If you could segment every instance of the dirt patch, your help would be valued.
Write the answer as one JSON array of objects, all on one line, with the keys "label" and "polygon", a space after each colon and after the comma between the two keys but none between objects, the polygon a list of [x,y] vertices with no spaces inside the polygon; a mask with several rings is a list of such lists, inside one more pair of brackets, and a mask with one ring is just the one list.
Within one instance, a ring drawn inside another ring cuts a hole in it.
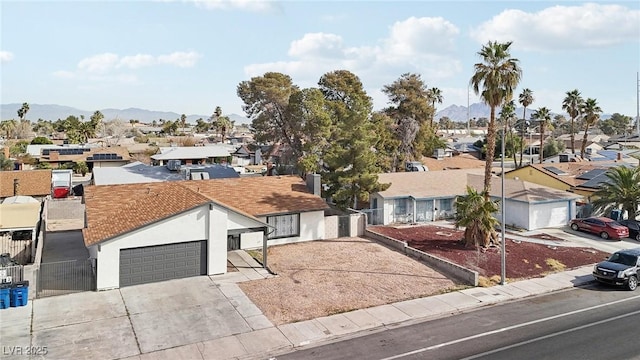
[{"label": "dirt patch", "polygon": [[[399,240],[406,241],[408,245],[425,252],[448,260],[476,271],[482,276],[490,278],[501,274],[501,257],[500,248],[494,247],[485,250],[481,249],[466,248],[460,241],[463,237],[463,231],[435,226],[416,226],[399,228],[378,226],[371,228],[377,232]],[[506,276],[510,281],[526,278],[540,277],[552,272],[579,267],[598,262],[610,254],[592,248],[572,247],[564,247],[533,243],[511,239],[507,233],[505,246],[506,250]]]},{"label": "dirt patch", "polygon": [[269,247],[268,252],[269,268],[280,276],[273,278],[240,283],[239,286],[273,323],[277,325],[304,320],[441,293],[457,288],[462,287],[438,272],[419,262],[370,240],[361,238],[342,238],[334,240],[323,240]]}]

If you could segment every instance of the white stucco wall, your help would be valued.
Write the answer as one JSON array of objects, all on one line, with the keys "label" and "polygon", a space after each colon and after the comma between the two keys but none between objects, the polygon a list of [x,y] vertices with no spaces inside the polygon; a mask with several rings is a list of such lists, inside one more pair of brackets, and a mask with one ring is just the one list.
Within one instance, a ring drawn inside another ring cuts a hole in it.
[{"label": "white stucco wall", "polygon": [[[506,209],[505,224],[508,226],[513,226],[526,229],[529,229],[529,205],[528,203],[513,201],[506,199]],[[496,212],[495,216],[498,221],[501,222],[502,218],[501,208],[499,208],[498,212]]]},{"label": "white stucco wall", "polygon": [[210,209],[209,204],[175,216],[100,244],[94,245],[89,248],[90,256],[96,259],[97,267],[97,290],[119,288],[119,258],[121,249],[134,248],[174,243],[196,241],[209,239],[207,246],[207,274],[220,274],[226,272],[227,230],[227,210],[214,205]]},{"label": "white stucco wall", "polygon": [[263,243],[263,239],[264,235],[263,232],[252,232],[248,233],[244,233],[240,234],[240,243],[241,249],[262,249]]}]

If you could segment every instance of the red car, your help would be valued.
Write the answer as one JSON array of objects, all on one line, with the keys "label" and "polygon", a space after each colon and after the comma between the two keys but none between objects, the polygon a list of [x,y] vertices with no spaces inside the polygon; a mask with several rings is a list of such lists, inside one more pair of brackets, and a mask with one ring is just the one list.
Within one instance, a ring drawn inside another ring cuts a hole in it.
[{"label": "red car", "polygon": [[570,227],[574,230],[580,230],[596,234],[605,239],[613,238],[614,239],[622,239],[629,236],[629,230],[628,228],[609,218],[603,217],[591,217],[587,218],[581,218],[570,220]]}]

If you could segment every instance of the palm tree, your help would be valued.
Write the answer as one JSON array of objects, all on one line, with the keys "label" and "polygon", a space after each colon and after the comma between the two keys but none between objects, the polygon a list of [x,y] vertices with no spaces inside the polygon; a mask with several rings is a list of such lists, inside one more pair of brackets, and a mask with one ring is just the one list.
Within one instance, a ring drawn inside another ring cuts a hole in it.
[{"label": "palm tree", "polygon": [[533,91],[527,88],[525,88],[519,96],[519,102],[523,107],[523,114],[521,126],[520,128],[521,132],[521,136],[522,140],[520,148],[520,162],[517,166],[518,168],[522,167],[523,158],[524,144],[526,124],[526,110],[528,106],[532,104],[536,100],[533,96]]},{"label": "palm tree", "polygon": [[222,137],[222,140],[223,144],[225,140],[225,136],[228,130],[232,130],[231,129],[233,125],[229,118],[226,116],[219,116],[215,124],[216,127],[220,133]]},{"label": "palm tree", "polygon": [[572,154],[575,154],[575,130],[574,126],[576,118],[581,114],[581,109],[584,105],[584,101],[581,96],[580,92],[576,89],[566,92],[566,96],[563,101],[562,108],[567,112],[571,119],[570,128],[570,137]]},{"label": "palm tree", "polygon": [[540,130],[540,138],[539,159],[539,163],[542,164],[544,156],[543,155],[545,128],[551,121],[551,116],[550,111],[547,107],[543,107],[536,110],[532,115],[532,119],[539,122]]},{"label": "palm tree", "polygon": [[30,109],[29,104],[25,102],[26,103],[23,103],[21,107],[17,112],[18,115],[21,121],[25,119],[24,118]]},{"label": "palm tree", "polygon": [[475,189],[468,186],[466,195],[457,197],[455,201],[456,211],[455,224],[456,228],[465,227],[464,240],[465,246],[474,246],[477,244],[486,247],[492,242],[498,240],[494,229],[500,222],[492,215],[499,210],[498,202],[488,201],[485,198],[486,194],[479,192]]},{"label": "palm tree", "polygon": [[427,98],[431,103],[433,113],[432,114],[430,121],[430,127],[433,128],[433,123],[436,111],[435,105],[436,103],[441,104],[442,104],[443,100],[443,96],[441,90],[435,87],[428,90],[427,91]]},{"label": "palm tree", "polygon": [[599,119],[602,110],[597,104],[597,100],[592,98],[588,98],[584,103],[581,109],[581,113],[583,114],[585,127],[584,134],[581,146],[581,158],[584,159],[589,128],[595,125]]},{"label": "palm tree", "polygon": [[185,114],[182,114],[180,118],[180,122],[183,134],[185,132],[186,122],[186,118],[187,118]]},{"label": "palm tree", "polygon": [[594,210],[607,214],[614,209],[621,209],[627,212],[629,219],[635,219],[640,213],[640,167],[633,168],[624,166],[619,166],[609,169],[606,174],[607,181],[601,183],[600,188],[592,195],[597,199],[593,201]]},{"label": "palm tree", "polygon": [[474,64],[475,71],[470,81],[474,91],[490,108],[490,119],[487,134],[487,149],[485,166],[484,187],[484,195],[487,201],[489,200],[489,193],[491,186],[491,171],[495,153],[496,135],[495,117],[496,113],[496,108],[501,106],[506,102],[512,99],[514,89],[520,81],[522,75],[522,71],[519,65],[519,60],[511,57],[509,50],[512,42],[501,43],[489,41],[478,53],[483,62]]}]

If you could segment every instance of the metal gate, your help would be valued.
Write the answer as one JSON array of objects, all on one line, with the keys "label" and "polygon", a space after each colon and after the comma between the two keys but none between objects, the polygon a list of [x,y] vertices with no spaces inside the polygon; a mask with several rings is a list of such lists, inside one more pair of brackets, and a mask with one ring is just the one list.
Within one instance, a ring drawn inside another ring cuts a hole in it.
[{"label": "metal gate", "polygon": [[351,236],[350,225],[351,220],[350,222],[351,217],[348,215],[344,216],[339,216],[338,219],[338,237],[349,237]]},{"label": "metal gate", "polygon": [[91,260],[71,260],[62,262],[41,263],[38,271],[36,293],[36,297],[40,298],[42,297],[60,295],[85,291],[94,291],[96,288],[96,279],[94,270]]}]

